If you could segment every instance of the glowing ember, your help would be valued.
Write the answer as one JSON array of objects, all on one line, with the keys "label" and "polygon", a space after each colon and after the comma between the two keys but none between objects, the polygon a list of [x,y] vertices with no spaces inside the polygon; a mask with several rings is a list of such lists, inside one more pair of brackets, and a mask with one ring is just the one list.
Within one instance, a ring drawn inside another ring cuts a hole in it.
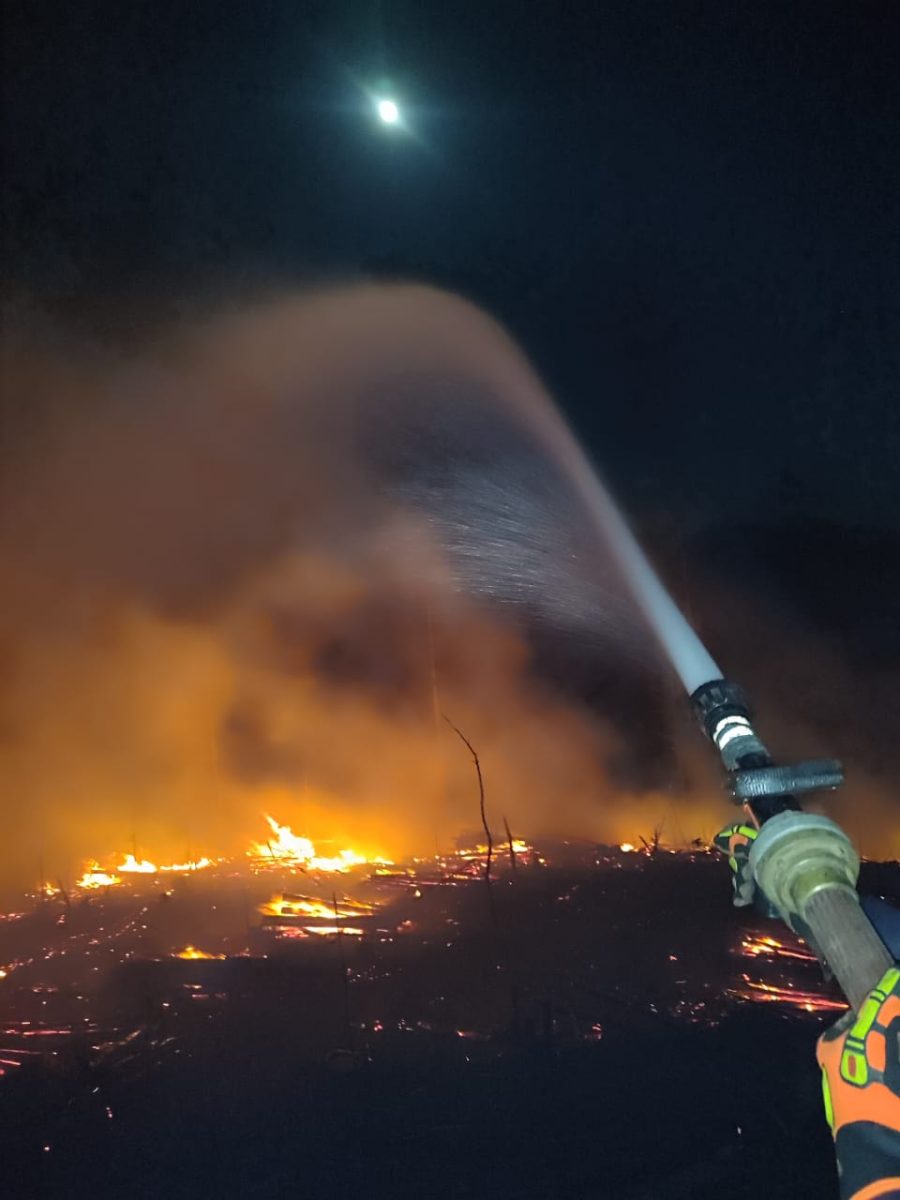
[{"label": "glowing ember", "polygon": [[[488,847],[486,843],[479,843],[471,850],[461,850],[458,855],[467,860],[477,856],[487,855]],[[515,855],[526,855],[533,852],[533,847],[523,839],[512,838],[512,848]],[[506,841],[494,843],[491,851],[500,858],[504,853],[508,855],[510,844]]]},{"label": "glowing ember", "polygon": [[366,857],[351,849],[342,850],[335,856],[318,856],[311,840],[305,837],[295,835],[289,826],[280,824],[268,814],[263,814],[275,837],[263,843],[252,843],[248,854],[259,860],[291,866],[301,866],[307,869],[324,872],[345,872],[368,861]]},{"label": "glowing ember", "polygon": [[631,853],[636,852],[637,848],[635,845],[629,842],[624,842],[618,847],[622,852]]},{"label": "glowing ember", "polygon": [[[782,977],[780,981],[773,982],[751,979],[749,975],[742,973],[743,987],[731,990],[729,994],[740,999],[757,1002],[786,1004],[807,1012],[826,1011],[844,1011],[847,1006],[844,1001],[820,994],[805,987],[798,987],[789,979]],[[815,964],[816,956],[799,941],[787,942],[768,934],[747,933],[742,939],[738,952],[742,957],[759,960],[772,964],[784,964],[798,963]]]},{"label": "glowing ember", "polygon": [[752,980],[746,975],[742,975],[746,989],[734,989],[729,993],[737,998],[759,1002],[770,1002],[788,1004],[808,1012],[821,1011],[845,1011],[849,1005],[843,1000],[822,996],[816,993],[794,988],[789,984],[785,986],[769,984]]},{"label": "glowing ember", "polygon": [[223,954],[217,954],[206,952],[194,946],[189,944],[174,954],[174,957],[190,960],[221,960],[227,957]]},{"label": "glowing ember", "polygon": [[789,945],[769,935],[761,936],[748,935],[742,939],[740,953],[747,957],[764,957],[772,959],[792,959],[808,962],[816,962],[815,957],[810,951],[799,944],[795,945]]},{"label": "glowing ember", "polygon": [[95,861],[90,861],[85,866],[83,874],[76,882],[76,886],[82,889],[90,890],[113,886],[121,882],[119,876],[101,870],[99,863]]},{"label": "glowing ember", "polygon": [[303,926],[305,932],[313,935],[326,936],[339,934],[349,936],[355,936],[360,937],[364,935],[364,930],[354,927],[342,926],[329,926],[325,927],[309,926]]}]

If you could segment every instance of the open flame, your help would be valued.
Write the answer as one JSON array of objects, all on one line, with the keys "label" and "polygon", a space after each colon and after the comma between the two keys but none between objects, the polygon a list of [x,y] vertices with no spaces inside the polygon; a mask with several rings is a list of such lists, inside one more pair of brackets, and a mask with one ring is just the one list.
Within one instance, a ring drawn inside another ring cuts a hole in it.
[{"label": "open flame", "polygon": [[155,874],[158,870],[156,865],[146,860],[137,860],[133,853],[128,853],[123,862],[117,866],[116,870],[121,873]]},{"label": "open flame", "polygon": [[[390,865],[389,860],[381,858],[370,859],[353,849],[343,849],[331,856],[317,854],[315,845],[309,838],[295,835],[289,825],[282,825],[266,813],[265,818],[273,835],[264,842],[253,842],[247,853],[255,867],[279,865],[326,873],[345,873],[354,868],[368,863]],[[92,859],[85,864],[82,875],[76,882],[77,887],[84,890],[95,890],[122,884],[122,876],[148,876],[164,873],[185,873],[199,871],[211,867],[216,860],[206,856],[182,862],[159,864],[131,852],[111,860],[117,864],[113,867],[101,867],[99,860]]]},{"label": "open flame", "polygon": [[121,882],[120,876],[101,870],[99,862],[92,860],[85,865],[83,874],[76,882],[77,887],[87,890],[93,890],[116,885]]},{"label": "open flame", "polygon": [[[160,873],[182,873],[195,872],[212,866],[214,860],[204,856],[194,860],[159,865],[147,859],[138,859],[134,853],[129,853],[123,856],[115,856],[121,859],[114,868],[104,869],[96,859],[89,860],[85,863],[82,875],[76,882],[77,887],[84,890],[93,890],[122,884],[122,875],[154,875]],[[59,894],[59,889],[44,883],[43,888],[45,896],[52,898]]]},{"label": "open flame", "polygon": [[226,954],[220,954],[210,953],[196,947],[191,944],[189,944],[182,949],[175,952],[173,956],[180,959],[191,960],[221,960],[226,958]]},{"label": "open flame", "polygon": [[274,836],[266,841],[252,843],[247,855],[262,863],[277,863],[288,866],[299,866],[306,869],[323,872],[347,872],[355,866],[363,865],[370,861],[386,862],[386,859],[370,860],[353,849],[344,849],[334,856],[318,856],[314,844],[309,838],[295,835],[289,825],[280,825],[271,815],[263,814]]},{"label": "open flame", "polygon": [[199,859],[180,863],[161,865],[159,868],[160,872],[187,873],[202,870],[212,865],[213,860],[204,856]]}]

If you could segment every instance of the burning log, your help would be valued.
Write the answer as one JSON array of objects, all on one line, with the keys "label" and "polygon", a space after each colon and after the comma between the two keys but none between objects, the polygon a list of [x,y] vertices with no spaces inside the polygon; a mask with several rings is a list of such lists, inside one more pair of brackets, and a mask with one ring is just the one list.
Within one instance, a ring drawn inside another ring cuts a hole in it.
[{"label": "burning log", "polygon": [[267,902],[259,906],[258,911],[263,915],[280,919],[286,917],[314,917],[329,921],[338,920],[339,916],[370,917],[376,910],[376,904],[346,898],[342,901],[343,913],[339,914],[336,899],[330,905],[326,902],[314,897],[295,895],[288,893],[281,893],[274,896]]}]

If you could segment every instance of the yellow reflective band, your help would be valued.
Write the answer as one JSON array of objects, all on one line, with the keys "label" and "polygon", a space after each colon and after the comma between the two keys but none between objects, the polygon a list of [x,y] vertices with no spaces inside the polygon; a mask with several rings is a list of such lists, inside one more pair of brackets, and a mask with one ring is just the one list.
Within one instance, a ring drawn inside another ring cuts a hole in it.
[{"label": "yellow reflective band", "polygon": [[892,993],[900,980],[900,968],[894,967],[887,971],[878,984],[878,990],[883,991],[886,995]]},{"label": "yellow reflective band", "polygon": [[733,871],[737,871],[737,861],[734,855],[730,855],[728,861],[730,867]]},{"label": "yellow reflective band", "polygon": [[826,1118],[832,1134],[834,1134],[835,1122],[833,1105],[829,1083],[826,1071],[823,1067],[821,1075],[822,1092]]},{"label": "yellow reflective band", "polygon": [[861,1042],[865,1039],[872,1027],[877,1017],[885,997],[876,992],[870,995],[860,1008],[858,1017],[851,1029],[848,1036]]},{"label": "yellow reflective band", "polygon": [[758,835],[759,830],[752,826],[746,825],[741,825],[737,827],[736,832],[740,833],[752,840],[754,840]]}]

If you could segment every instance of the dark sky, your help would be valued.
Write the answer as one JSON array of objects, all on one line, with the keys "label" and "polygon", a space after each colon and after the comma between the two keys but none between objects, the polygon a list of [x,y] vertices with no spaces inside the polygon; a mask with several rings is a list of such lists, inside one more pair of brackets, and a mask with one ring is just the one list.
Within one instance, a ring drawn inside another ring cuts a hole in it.
[{"label": "dark sky", "polygon": [[[698,522],[781,519],[793,513],[900,529],[900,150],[898,144],[900,18],[894,4],[655,0],[367,3],[200,0],[115,3],[6,0],[3,131],[6,291],[64,313],[131,313],[240,283],[366,274],[415,275],[459,289],[506,321],[543,372],[596,457],[633,508],[676,511]],[[376,127],[364,90],[388,83],[408,111],[409,134]]]}]

